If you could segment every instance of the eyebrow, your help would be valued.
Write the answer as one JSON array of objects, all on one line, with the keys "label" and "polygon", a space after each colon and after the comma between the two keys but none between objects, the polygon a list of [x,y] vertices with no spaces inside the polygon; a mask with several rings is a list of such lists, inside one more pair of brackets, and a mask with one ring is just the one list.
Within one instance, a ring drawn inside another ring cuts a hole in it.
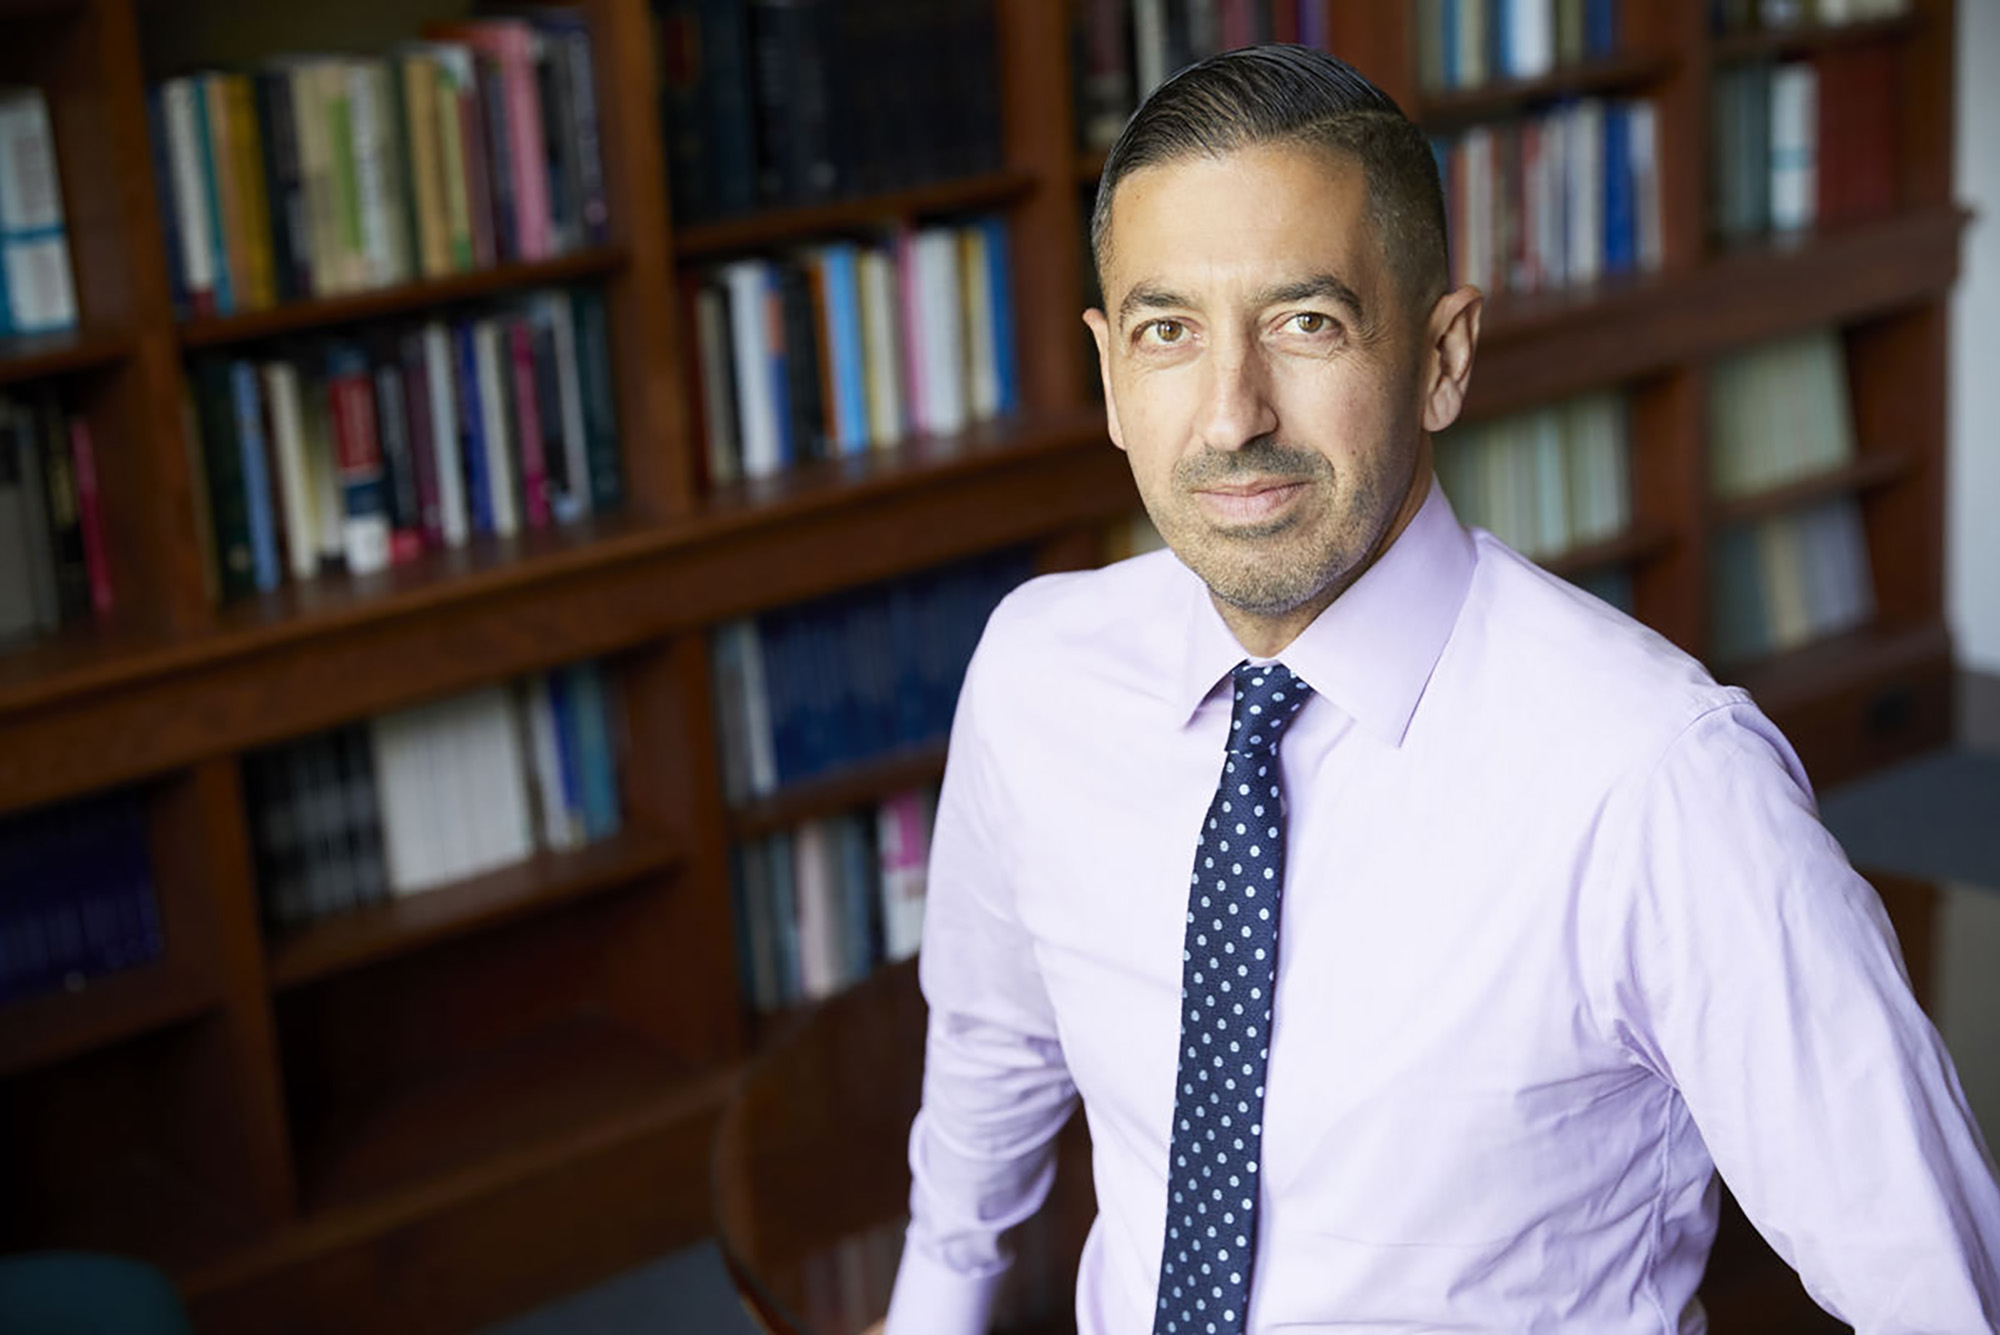
[{"label": "eyebrow", "polygon": [[[1326,299],[1344,307],[1357,326],[1367,326],[1368,313],[1359,295],[1344,281],[1332,273],[1320,273],[1298,280],[1263,289],[1253,296],[1252,305],[1261,307],[1315,299]],[[1141,311],[1186,309],[1196,304],[1191,298],[1171,290],[1142,282],[1128,291],[1119,306],[1119,322],[1122,329]]]}]

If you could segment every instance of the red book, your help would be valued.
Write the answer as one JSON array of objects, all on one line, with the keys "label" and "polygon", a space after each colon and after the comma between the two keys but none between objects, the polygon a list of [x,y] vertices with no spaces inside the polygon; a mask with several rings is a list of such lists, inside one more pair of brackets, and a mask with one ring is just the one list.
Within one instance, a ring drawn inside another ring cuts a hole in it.
[{"label": "red book", "polygon": [[332,419],[337,473],[343,501],[343,547],[349,574],[364,575],[386,568],[392,560],[384,462],[376,427],[376,410],[370,368],[358,352],[343,349],[330,356],[327,388]]},{"label": "red book", "polygon": [[100,617],[111,610],[114,600],[94,445],[87,420],[75,415],[69,422],[71,452],[78,497],[79,520],[82,533],[93,609]]},{"label": "red book", "polygon": [[527,318],[514,318],[507,325],[516,421],[526,522],[530,528],[546,528],[551,522],[551,515],[545,445],[537,398],[532,325]]}]

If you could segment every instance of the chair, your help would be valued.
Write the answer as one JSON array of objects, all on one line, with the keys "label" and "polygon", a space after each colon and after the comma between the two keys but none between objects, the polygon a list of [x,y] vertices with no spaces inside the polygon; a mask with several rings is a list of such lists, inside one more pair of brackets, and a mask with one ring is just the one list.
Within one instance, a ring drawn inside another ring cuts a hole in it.
[{"label": "chair", "polygon": [[[796,1015],[750,1066],[721,1118],[713,1155],[714,1200],[725,1263],[744,1305],[770,1335],[854,1335],[884,1314],[901,1249],[910,1183],[906,1152],[910,1123],[919,1105],[926,1010],[911,962],[882,969],[849,991]],[[996,1312],[996,1329],[1026,1335],[1072,1333],[1076,1264],[1096,1207],[1090,1181],[1088,1141],[1079,1115],[1060,1138],[1058,1182],[1043,1212],[1014,1233],[1015,1266]]]},{"label": "chair", "polygon": [[0,1257],[0,1330],[12,1335],[192,1335],[192,1329],[173,1285],[161,1271],[142,1262],[118,1256],[81,1252],[42,1252]]}]

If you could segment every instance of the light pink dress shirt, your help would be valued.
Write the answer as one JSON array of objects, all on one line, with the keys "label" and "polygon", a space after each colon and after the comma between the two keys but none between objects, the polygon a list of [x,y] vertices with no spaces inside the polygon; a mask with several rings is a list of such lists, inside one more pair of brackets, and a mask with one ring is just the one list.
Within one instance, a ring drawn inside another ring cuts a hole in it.
[{"label": "light pink dress shirt", "polygon": [[[1280,656],[1316,690],[1282,747],[1288,842],[1250,1327],[1251,1332],[1585,1332],[1589,1335],[1687,1335],[1706,1326],[1694,1297],[1716,1226],[1716,1168],[1819,1302],[1867,1334],[1994,1331],[2000,1310],[2000,1192],[1945,1050],[1913,999],[1880,902],[1822,827],[1796,755],[1749,699],[1651,632],[1458,522],[1438,489],[1384,557]],[[981,1332],[1005,1259],[997,1233],[1035,1210],[1050,1182],[1049,1141],[1081,1094],[1093,1142],[1099,1209],[1078,1277],[1077,1316],[1083,1335],[1149,1333],[1164,1229],[1187,876],[1225,745],[1228,670],[1244,657],[1197,580],[1166,552],[1103,569],[1033,581],[996,610],[963,688],[936,835],[920,976],[931,1007],[923,1108],[911,1133],[912,1219],[889,1319],[890,1335]]]}]

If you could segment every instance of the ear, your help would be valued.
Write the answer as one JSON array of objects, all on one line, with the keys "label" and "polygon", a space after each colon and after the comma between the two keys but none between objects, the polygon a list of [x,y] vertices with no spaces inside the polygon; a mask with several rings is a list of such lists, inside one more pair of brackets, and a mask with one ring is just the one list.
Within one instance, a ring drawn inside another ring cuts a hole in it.
[{"label": "ear", "polygon": [[1107,317],[1101,309],[1093,308],[1083,312],[1083,319],[1090,330],[1097,345],[1101,383],[1107,418],[1107,427],[1110,439],[1121,451],[1125,448],[1111,381],[1110,342],[1111,332]]},{"label": "ear", "polygon": [[1458,418],[1468,390],[1483,308],[1483,294],[1468,284],[1445,294],[1433,307],[1426,329],[1425,370],[1422,405],[1423,427],[1428,432],[1442,432]]}]

